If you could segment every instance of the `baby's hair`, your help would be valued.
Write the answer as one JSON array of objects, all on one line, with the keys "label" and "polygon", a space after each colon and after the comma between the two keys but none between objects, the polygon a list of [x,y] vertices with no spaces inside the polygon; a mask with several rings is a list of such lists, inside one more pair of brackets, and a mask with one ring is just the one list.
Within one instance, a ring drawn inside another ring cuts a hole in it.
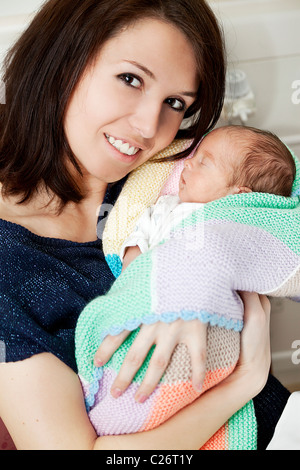
[{"label": "baby's hair", "polygon": [[276,135],[271,132],[247,126],[227,126],[228,132],[235,135],[241,145],[243,150],[242,161],[239,159],[233,162],[234,169],[232,178],[230,182],[230,186],[246,186],[255,192],[270,193],[287,197],[291,196],[292,188],[296,173],[296,166],[292,155],[288,148]]}]

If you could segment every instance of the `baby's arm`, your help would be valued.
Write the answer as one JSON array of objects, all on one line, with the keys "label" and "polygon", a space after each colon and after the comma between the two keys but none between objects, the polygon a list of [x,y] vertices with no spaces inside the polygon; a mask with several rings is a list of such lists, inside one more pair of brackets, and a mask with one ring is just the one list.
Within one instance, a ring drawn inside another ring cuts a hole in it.
[{"label": "baby's arm", "polygon": [[139,255],[141,254],[141,249],[137,246],[130,246],[126,248],[125,253],[123,258],[123,262],[122,271],[127,268],[130,263]]},{"label": "baby's arm", "polygon": [[125,241],[122,246],[120,252],[120,258],[122,262],[122,271],[140,254],[148,250],[149,248],[149,237],[151,232],[152,214],[152,206],[148,207],[137,222],[134,230]]},{"label": "baby's arm", "polygon": [[[136,223],[134,231],[130,234],[121,247],[119,256],[123,264],[122,272],[139,254],[148,251],[153,242],[153,237],[154,235],[156,240],[155,245],[157,242],[157,234],[160,234],[162,225],[170,213],[178,204],[178,198],[173,196],[161,196],[156,204],[150,206],[145,210]],[[165,238],[162,235],[161,238]]]}]

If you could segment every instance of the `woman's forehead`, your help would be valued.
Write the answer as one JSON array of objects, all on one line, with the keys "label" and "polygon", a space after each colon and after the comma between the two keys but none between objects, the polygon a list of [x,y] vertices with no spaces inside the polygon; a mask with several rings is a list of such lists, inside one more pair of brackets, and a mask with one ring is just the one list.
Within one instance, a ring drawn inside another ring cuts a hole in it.
[{"label": "woman's forehead", "polygon": [[148,18],[136,22],[124,29],[118,34],[105,43],[98,56],[101,61],[112,62],[134,62],[139,64],[149,71],[148,75],[152,74],[156,80],[166,76],[172,75],[172,81],[176,83],[185,85],[191,91],[197,91],[198,86],[197,79],[197,66],[193,48],[184,34],[174,25],[158,19]]}]

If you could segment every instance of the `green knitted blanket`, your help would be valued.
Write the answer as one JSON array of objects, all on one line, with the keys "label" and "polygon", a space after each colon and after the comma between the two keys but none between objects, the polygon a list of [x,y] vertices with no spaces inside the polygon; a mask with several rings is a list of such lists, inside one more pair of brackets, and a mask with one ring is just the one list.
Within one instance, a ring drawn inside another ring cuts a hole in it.
[{"label": "green knitted blanket", "polygon": [[[208,324],[206,376],[203,391],[215,385],[231,373],[237,363],[239,355],[240,333],[243,327],[243,305],[237,291],[251,291],[269,295],[300,299],[300,165],[295,156],[297,171],[291,198],[260,193],[234,195],[206,204],[203,209],[196,210],[174,229],[170,238],[152,250],[140,256],[120,275],[119,249],[145,207],[155,202],[162,188],[170,185],[178,173],[178,163],[163,163],[147,162],[129,177],[119,198],[107,221],[103,237],[103,244],[107,260],[117,279],[107,294],[92,301],[80,315],[76,332],[76,354],[80,379],[84,390],[89,417],[99,435],[129,433],[148,430],[160,424],[199,396],[191,384],[191,367],[188,350],[184,344],[177,345],[167,370],[155,390],[144,404],[136,404],[134,396],[145,374],[152,354],[152,349],[126,392],[116,400],[109,393],[110,387],[141,325],[160,321],[171,322],[179,318],[186,320],[197,319]],[[202,449],[256,449],[256,420],[252,400],[228,421]],[[115,335],[126,329],[133,332],[103,368],[94,368],[93,361],[95,352],[107,334]],[[184,146],[185,142],[177,142],[168,148],[163,155],[171,154]]]}]

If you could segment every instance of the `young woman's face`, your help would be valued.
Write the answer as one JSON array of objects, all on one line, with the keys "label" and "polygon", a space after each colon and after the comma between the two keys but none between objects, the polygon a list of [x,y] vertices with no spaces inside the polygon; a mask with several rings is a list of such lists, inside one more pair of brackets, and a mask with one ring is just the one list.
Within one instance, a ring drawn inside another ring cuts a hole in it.
[{"label": "young woman's face", "polygon": [[94,63],[88,68],[73,94],[67,109],[65,124],[65,130],[68,141],[84,173],[106,183],[116,181],[120,179],[172,142],[179,128],[186,110],[194,101],[198,86],[196,63],[192,47],[183,34],[173,26],[158,20],[148,19],[136,23],[106,43]]}]

